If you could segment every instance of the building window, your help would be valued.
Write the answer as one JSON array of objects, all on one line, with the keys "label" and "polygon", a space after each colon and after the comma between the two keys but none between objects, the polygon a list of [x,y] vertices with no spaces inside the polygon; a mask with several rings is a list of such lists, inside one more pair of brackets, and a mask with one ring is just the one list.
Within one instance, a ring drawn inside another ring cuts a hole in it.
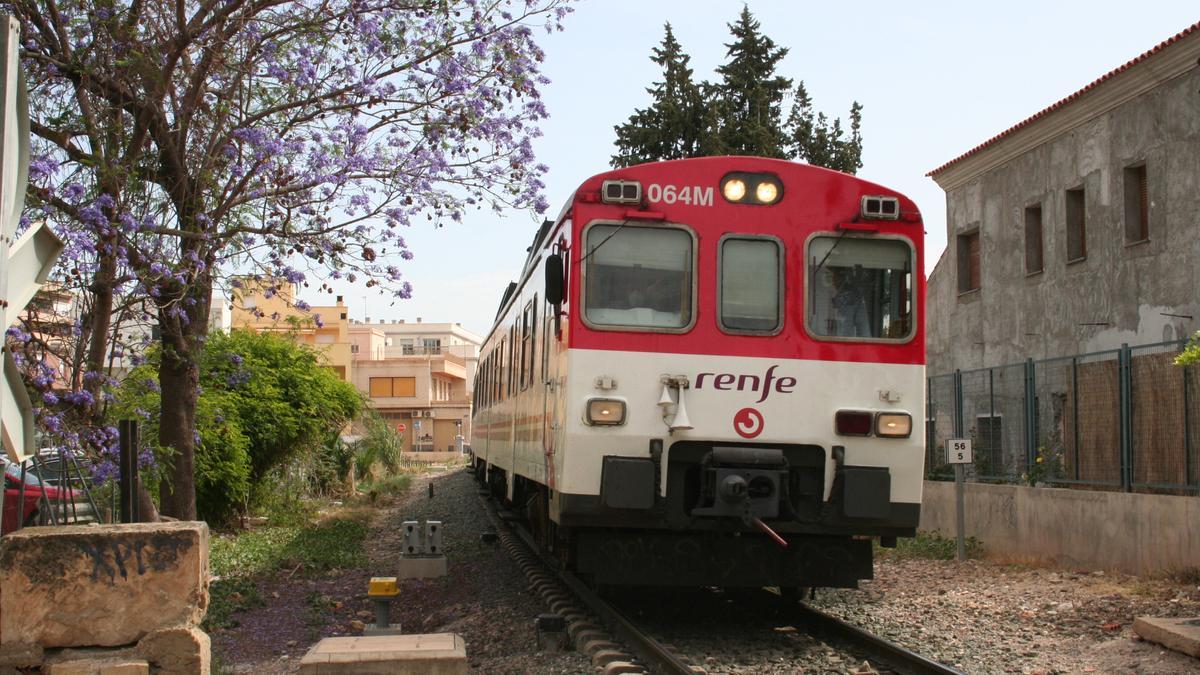
[{"label": "building window", "polygon": [[402,355],[414,355],[414,346],[412,338],[401,338]]},{"label": "building window", "polygon": [[1040,204],[1026,207],[1024,215],[1025,249],[1025,268],[1026,274],[1038,273],[1043,271],[1043,238],[1042,209]]},{"label": "building window", "polygon": [[979,229],[958,235],[957,240],[958,274],[958,289],[961,294],[981,289],[980,258],[980,236]]},{"label": "building window", "polygon": [[1142,165],[1129,167],[1124,170],[1125,233],[1127,243],[1138,243],[1149,239],[1149,208],[1148,187],[1146,166]]},{"label": "building window", "polygon": [[355,354],[359,353],[359,345],[357,344],[352,344],[351,347],[351,354]]},{"label": "building window", "polygon": [[369,382],[369,395],[373,398],[400,397],[415,397],[415,377],[370,377]]},{"label": "building window", "polygon": [[423,338],[423,346],[426,354],[441,354],[441,338]]},{"label": "building window", "polygon": [[1085,191],[1082,187],[1066,191],[1067,260],[1072,262],[1084,259],[1087,255],[1086,238]]}]

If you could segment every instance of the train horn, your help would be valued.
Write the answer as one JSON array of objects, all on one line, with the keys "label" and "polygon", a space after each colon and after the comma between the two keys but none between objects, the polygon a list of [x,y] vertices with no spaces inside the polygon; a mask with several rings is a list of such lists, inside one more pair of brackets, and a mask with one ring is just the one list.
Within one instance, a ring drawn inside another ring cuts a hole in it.
[{"label": "train horn", "polygon": [[670,394],[670,388],[669,384],[664,384],[660,398],[656,404],[665,408],[675,403]]},{"label": "train horn", "polygon": [[669,426],[669,430],[673,432],[677,430],[689,430],[694,428],[691,424],[687,414],[685,404],[684,390],[681,386],[678,391],[679,393],[679,399],[675,416]]}]

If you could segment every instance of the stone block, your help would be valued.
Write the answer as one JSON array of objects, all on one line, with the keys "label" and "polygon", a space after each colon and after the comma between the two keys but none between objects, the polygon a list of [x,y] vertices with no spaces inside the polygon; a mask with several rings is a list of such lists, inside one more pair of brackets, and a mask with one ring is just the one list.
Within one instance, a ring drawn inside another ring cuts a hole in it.
[{"label": "stone block", "polygon": [[195,627],[177,627],[152,632],[140,640],[137,648],[138,654],[153,664],[156,675],[190,675],[198,673],[209,674],[211,667],[211,640],[207,634]]},{"label": "stone block", "polygon": [[448,633],[419,635],[325,638],[312,647],[303,658],[300,665],[300,675],[335,675],[342,674],[369,675],[465,675],[468,671],[465,644],[461,636]]},{"label": "stone block", "polygon": [[0,645],[0,667],[17,668],[29,668],[41,666],[44,659],[44,651],[40,644],[14,643]]},{"label": "stone block", "polygon": [[139,659],[114,658],[110,659],[96,658],[87,658],[55,662],[47,665],[44,671],[44,675],[149,675],[150,669],[147,661]]},{"label": "stone block", "polygon": [[398,579],[416,579],[433,578],[445,576],[447,572],[447,560],[445,556],[401,556],[397,575]]},{"label": "stone block", "polygon": [[0,547],[0,644],[36,643],[46,648],[76,646],[115,646],[135,643],[150,632],[171,626],[198,626],[208,606],[208,528],[202,521],[22,529],[1,539]]},{"label": "stone block", "polygon": [[1134,620],[1133,631],[1145,640],[1162,645],[1172,650],[1200,658],[1200,618],[1195,617],[1185,618],[1169,618],[1139,617]]}]

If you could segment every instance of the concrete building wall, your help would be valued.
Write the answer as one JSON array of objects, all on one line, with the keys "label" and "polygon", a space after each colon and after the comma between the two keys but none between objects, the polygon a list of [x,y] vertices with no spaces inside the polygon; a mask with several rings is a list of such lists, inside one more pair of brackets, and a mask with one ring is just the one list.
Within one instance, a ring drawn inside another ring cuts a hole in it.
[{"label": "concrete building wall", "polygon": [[[1162,61],[1149,60],[1128,69],[1061,108],[1038,118],[953,168],[932,173],[947,190],[948,247],[929,278],[927,339],[930,374],[1117,348],[1123,343],[1140,344],[1181,339],[1200,329],[1200,139],[1200,70],[1200,31],[1169,47],[1177,52],[1152,58],[1177,60],[1179,73],[1162,72]],[[1138,243],[1126,241],[1125,168],[1143,164],[1146,168],[1149,196],[1149,239]],[[1081,187],[1085,194],[1086,259],[1068,262],[1066,191]],[[980,289],[959,294],[957,237],[976,229],[980,232]],[[1025,208],[1041,204],[1043,271],[1026,274]],[[1142,94],[1109,107],[1097,101],[1109,94],[1104,88],[1130,87],[1144,80],[1152,83]],[[1073,115],[1080,119],[1051,134],[1043,129]],[[990,166],[988,155],[1012,157]],[[1033,144],[1026,139],[1041,132],[1048,138]]]},{"label": "concrete building wall", "polygon": [[[1142,575],[1194,569],[1200,564],[1200,500],[1189,497],[967,483],[965,487],[965,535],[980,540],[988,557],[1006,561],[1048,563],[1076,569],[1113,570]],[[919,529],[953,537],[956,531],[954,482],[926,481]]]}]

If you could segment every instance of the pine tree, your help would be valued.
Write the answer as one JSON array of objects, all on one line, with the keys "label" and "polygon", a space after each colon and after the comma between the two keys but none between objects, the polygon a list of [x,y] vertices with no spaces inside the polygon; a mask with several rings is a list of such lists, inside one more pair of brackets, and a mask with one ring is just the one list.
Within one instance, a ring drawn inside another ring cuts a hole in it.
[{"label": "pine tree", "polygon": [[850,115],[851,125],[849,138],[844,138],[841,119],[837,117],[831,124],[824,113],[814,113],[811,99],[802,80],[796,88],[792,107],[786,126],[789,134],[788,153],[790,158],[855,175],[862,166],[861,105],[857,101],[852,104]]},{"label": "pine tree", "polygon": [[636,110],[625,124],[615,127],[617,152],[611,159],[614,167],[659,160],[698,156],[749,155],[794,159],[852,174],[862,167],[862,107],[857,101],[851,106],[849,137],[845,132],[840,118],[831,119],[816,110],[802,80],[797,86],[786,122],[782,119],[785,100],[792,85],[792,79],[774,74],[777,66],[789,51],[760,32],[761,25],[744,6],[737,22],[728,25],[734,42],[726,45],[728,61],[716,69],[722,81],[694,83],[689,63],[668,22],[661,46],[653,50],[652,60],[663,68],[663,81],[647,89],[654,99],[649,107]]},{"label": "pine tree", "polygon": [[792,79],[775,75],[776,66],[789,51],[760,32],[761,25],[744,6],[738,22],[729,25],[734,42],[726,45],[728,62],[716,68],[723,80],[718,86],[719,98],[725,106],[721,119],[722,125],[718,132],[725,150],[730,154],[739,154],[785,158],[789,155],[786,147],[788,138],[781,123],[783,99],[792,86]]},{"label": "pine tree", "polygon": [[701,152],[701,138],[707,126],[706,120],[707,114],[699,88],[692,80],[692,70],[689,66],[690,59],[674,36],[670,23],[666,23],[662,45],[652,50],[651,60],[663,68],[663,81],[654,83],[647,91],[654,99],[648,108],[636,110],[625,124],[615,126],[617,153],[611,161],[614,168],[650,161],[698,156]]}]

